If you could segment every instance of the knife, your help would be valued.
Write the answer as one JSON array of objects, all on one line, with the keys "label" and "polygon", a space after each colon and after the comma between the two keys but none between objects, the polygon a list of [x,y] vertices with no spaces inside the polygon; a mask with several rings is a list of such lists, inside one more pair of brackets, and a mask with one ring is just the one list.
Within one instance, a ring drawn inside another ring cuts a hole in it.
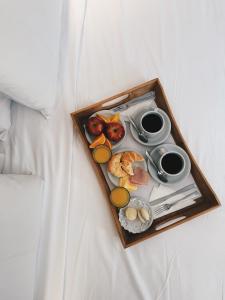
[{"label": "knife", "polygon": [[157,205],[175,196],[180,194],[181,193],[188,191],[194,188],[196,188],[196,184],[194,183],[189,185],[188,185],[170,194],[159,198],[152,201],[150,201],[150,205],[152,206]]},{"label": "knife", "polygon": [[151,91],[147,93],[142,96],[138,97],[135,98],[131,100],[127,103],[122,104],[110,110],[110,111],[115,112],[124,111],[132,106],[133,106],[137,104],[142,101],[149,100],[151,101],[155,99],[155,92],[153,91]]}]

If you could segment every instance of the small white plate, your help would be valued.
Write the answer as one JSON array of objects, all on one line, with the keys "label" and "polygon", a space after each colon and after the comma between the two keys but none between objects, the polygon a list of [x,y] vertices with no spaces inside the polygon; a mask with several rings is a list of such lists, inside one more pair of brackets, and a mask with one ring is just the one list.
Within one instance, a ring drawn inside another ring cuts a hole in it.
[{"label": "small white plate", "polygon": [[[112,145],[112,149],[114,149],[120,145],[123,141],[126,135],[127,131],[126,129],[126,125],[122,115],[120,113],[120,121],[123,127],[124,127],[125,133],[124,137],[118,142],[117,143],[113,142],[110,141]],[[113,115],[116,114],[108,110],[101,110],[91,115],[90,117],[94,117],[98,114],[104,115],[104,116],[108,117]],[[96,137],[88,133],[87,129],[86,131],[86,125],[85,128],[85,135],[89,143],[91,144]]]},{"label": "small white plate", "polygon": [[180,147],[175,144],[162,144],[155,148],[154,148],[150,154],[152,158],[156,163],[159,158],[158,151],[161,148],[163,148],[167,150],[168,151],[175,151],[181,154],[183,157],[185,161],[185,167],[183,171],[179,175],[175,176],[167,176],[168,182],[166,183],[161,181],[158,177],[156,172],[154,168],[149,161],[147,162],[148,166],[148,169],[152,177],[159,183],[163,185],[169,186],[175,184],[182,181],[183,180],[189,175],[191,168],[191,163],[189,157],[185,151]]},{"label": "small white plate", "polygon": [[[145,170],[146,172],[147,170],[147,163],[146,163],[144,155],[143,155],[134,149],[122,149],[120,150],[115,152],[114,151],[112,155],[123,152],[130,151],[138,153],[138,154],[143,156],[144,160],[142,161],[136,161],[131,165],[134,167],[139,167]],[[107,173],[110,180],[115,186],[119,186],[119,178],[111,174],[108,170],[107,168]],[[138,186],[139,189],[142,186]]]},{"label": "small white plate", "polygon": [[[137,132],[132,125],[131,123],[130,126],[131,133],[135,140],[139,143],[146,146],[153,146],[158,145],[166,141],[166,140],[169,136],[171,129],[171,123],[169,118],[167,114],[161,109],[157,108],[157,109],[163,117],[165,126],[162,132],[149,139],[147,143],[145,143],[139,139]],[[139,124],[139,121],[144,112],[143,110],[142,110],[134,114],[132,117],[137,125]]]},{"label": "small white plate", "polygon": [[[150,203],[142,198],[138,197],[134,197],[136,198],[131,198],[129,204],[125,207],[120,209],[119,214],[119,220],[120,222],[122,227],[126,230],[132,233],[140,233],[145,231],[152,225],[153,219],[153,212],[151,208]],[[131,221],[126,218],[125,212],[128,207],[136,208],[137,209],[144,208],[148,210],[150,216],[150,220],[143,223],[139,220],[138,215],[136,219],[137,220]]]}]

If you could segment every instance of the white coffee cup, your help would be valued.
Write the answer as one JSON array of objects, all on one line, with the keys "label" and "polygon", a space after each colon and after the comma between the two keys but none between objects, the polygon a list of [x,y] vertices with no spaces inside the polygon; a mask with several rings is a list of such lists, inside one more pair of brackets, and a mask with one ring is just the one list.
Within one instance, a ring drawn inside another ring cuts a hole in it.
[{"label": "white coffee cup", "polygon": [[145,135],[149,137],[149,138],[154,137],[162,132],[164,128],[165,124],[163,116],[157,108],[145,112],[142,116],[141,116],[139,125],[141,130]]},{"label": "white coffee cup", "polygon": [[185,167],[185,160],[182,154],[176,151],[167,151],[164,149],[159,149],[159,154],[161,154],[159,159],[158,162],[158,167],[162,172],[168,176],[174,177],[179,175],[184,171]]}]

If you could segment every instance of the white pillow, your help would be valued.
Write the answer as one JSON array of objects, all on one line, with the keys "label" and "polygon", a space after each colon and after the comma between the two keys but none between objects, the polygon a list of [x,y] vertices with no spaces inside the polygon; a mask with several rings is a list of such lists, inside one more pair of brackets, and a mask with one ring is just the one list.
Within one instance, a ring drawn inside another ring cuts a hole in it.
[{"label": "white pillow", "polygon": [[0,35],[1,39],[0,56],[0,90],[9,96],[14,100],[31,108],[39,110],[47,117],[54,107],[56,100],[56,93],[59,53],[59,45],[61,25],[61,18],[62,0],[0,0]]},{"label": "white pillow", "polygon": [[38,177],[30,175],[0,175],[0,299],[11,300],[20,299],[27,300],[34,299],[33,293],[34,291],[35,269],[40,230],[40,225],[42,202],[42,189],[43,181]]},{"label": "white pillow", "polygon": [[6,137],[9,129],[11,125],[11,113],[10,109],[11,103],[10,99],[2,93],[0,91],[0,141],[3,140],[1,141],[5,140]]}]

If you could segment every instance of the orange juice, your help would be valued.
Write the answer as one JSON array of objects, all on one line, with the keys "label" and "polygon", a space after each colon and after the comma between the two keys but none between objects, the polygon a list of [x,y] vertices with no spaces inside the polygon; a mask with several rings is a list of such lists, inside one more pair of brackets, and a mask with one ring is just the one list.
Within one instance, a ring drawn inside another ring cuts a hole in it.
[{"label": "orange juice", "polygon": [[119,208],[121,208],[127,205],[128,204],[130,200],[130,196],[129,192],[126,188],[122,187],[117,187],[112,190],[110,195],[110,199],[113,205]]},{"label": "orange juice", "polygon": [[110,148],[105,145],[100,145],[96,147],[95,148],[92,153],[94,159],[97,163],[102,164],[108,162],[110,159],[112,154]]}]

